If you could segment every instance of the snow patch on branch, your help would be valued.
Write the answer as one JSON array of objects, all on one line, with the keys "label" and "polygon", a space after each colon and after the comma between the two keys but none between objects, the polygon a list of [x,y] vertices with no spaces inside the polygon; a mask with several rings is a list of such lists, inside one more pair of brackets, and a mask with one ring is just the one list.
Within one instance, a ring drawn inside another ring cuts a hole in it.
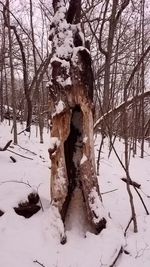
[{"label": "snow patch on branch", "polygon": [[59,100],[58,104],[56,106],[56,113],[54,114],[59,114],[63,111],[65,107],[65,103],[61,100]]},{"label": "snow patch on branch", "polygon": [[60,99],[58,103],[55,107],[55,111],[52,115],[52,117],[53,117],[63,112],[65,108],[65,103],[61,100]]},{"label": "snow patch on branch", "polygon": [[60,144],[60,140],[56,137],[51,137],[50,142],[50,146],[49,147],[50,149],[54,149],[56,146],[58,148]]},{"label": "snow patch on branch", "polygon": [[[72,85],[72,82],[70,77],[68,77],[68,78],[64,80],[61,76],[58,76],[57,78],[57,82],[63,87],[69,86]],[[59,113],[60,113],[60,112],[59,111]]]},{"label": "snow patch on branch", "polygon": [[[53,43],[53,56],[51,60],[51,64],[54,62],[60,62],[63,69],[61,70],[62,74],[60,79],[59,75],[61,75],[59,73],[57,79],[55,76],[55,80],[63,87],[69,86],[72,84],[70,76],[70,63],[73,63],[74,65],[78,65],[78,57],[77,53],[82,50],[86,49],[89,52],[84,46],[85,44],[85,39],[83,34],[81,28],[80,24],[73,25],[66,22],[66,9],[65,5],[63,1],[59,1],[57,5],[57,10],[51,22],[50,39]],[[76,34],[80,40],[82,45],[78,47],[75,47],[75,43]],[[82,65],[81,67],[79,66],[82,70]],[[52,83],[53,85],[53,80]]]},{"label": "snow patch on branch", "polygon": [[87,142],[88,138],[86,135],[83,139],[83,143],[85,144]]},{"label": "snow patch on branch", "polygon": [[82,159],[81,157],[80,165],[85,164],[83,163],[87,161],[87,158],[85,154],[83,154]]},{"label": "snow patch on branch", "polygon": [[74,45],[73,42],[73,34],[72,29],[70,24],[68,24],[65,17],[66,13],[66,9],[64,3],[61,1],[58,7],[59,7],[53,18],[52,22],[51,23],[51,27],[50,36],[53,37],[53,43],[55,51],[54,57],[55,56],[62,59],[69,59],[72,54],[72,50]]},{"label": "snow patch on branch", "polygon": [[62,59],[58,57],[55,55],[54,55],[51,60],[51,63],[56,62],[60,62],[61,63],[61,67],[68,68],[69,70],[70,66],[70,62],[65,60],[66,59]]},{"label": "snow patch on branch", "polygon": [[95,214],[94,218],[94,222],[97,223],[99,223],[100,220],[104,218],[106,218],[106,214],[104,210],[103,206],[97,191],[96,188],[92,188],[92,189],[89,195],[89,199],[90,207],[94,214]]}]

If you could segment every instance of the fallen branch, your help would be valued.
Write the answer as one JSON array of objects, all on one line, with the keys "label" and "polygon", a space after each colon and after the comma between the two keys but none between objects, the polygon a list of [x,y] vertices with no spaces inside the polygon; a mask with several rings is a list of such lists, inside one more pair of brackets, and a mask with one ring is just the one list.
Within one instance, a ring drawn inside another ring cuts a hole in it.
[{"label": "fallen branch", "polygon": [[102,195],[113,192],[117,191],[119,189],[115,189],[105,192],[101,193],[101,195]]},{"label": "fallen branch", "polygon": [[[132,185],[134,189],[138,195],[143,205],[147,215],[149,215],[149,212],[146,206],[142,197],[137,189],[138,187],[138,189],[142,189],[140,188],[141,186],[141,185],[135,182],[130,179],[129,181],[128,181],[130,185]],[[127,179],[125,178],[120,179],[127,183]]]},{"label": "fallen branch", "polygon": [[[116,256],[116,257],[111,265],[109,265],[109,267],[113,267],[116,263],[120,256],[123,252],[126,254],[131,254],[121,246],[120,250],[119,250],[117,255]],[[124,238],[126,235],[126,233],[133,219],[132,216],[130,220],[131,221],[129,221],[127,226],[124,231]]]},{"label": "fallen branch", "polygon": [[[111,139],[110,138],[110,142],[112,146],[114,152],[116,156],[119,161],[119,162],[121,165],[125,172],[126,174],[126,169],[119,156],[112,142],[111,143]],[[149,215],[149,212],[140,194],[137,189],[134,185],[133,183],[133,187],[136,192],[138,195],[143,205],[147,215]],[[132,180],[129,176],[130,180],[131,182]],[[107,124],[108,130],[109,128]]]},{"label": "fallen branch", "polygon": [[133,186],[139,189],[140,189],[141,185],[136,182],[132,180],[127,180],[126,178],[122,178],[120,179],[126,183],[128,183]]},{"label": "fallen branch", "polygon": [[8,147],[9,147],[12,142],[12,140],[10,140],[10,142],[9,140],[3,148],[0,148],[0,151],[6,151]]},{"label": "fallen branch", "polygon": [[16,163],[16,159],[14,157],[10,156],[10,159],[14,162],[12,163]]},{"label": "fallen branch", "polygon": [[33,262],[38,264],[43,267],[47,267],[45,265],[36,260],[33,261]]},{"label": "fallen branch", "polygon": [[[9,149],[8,148],[12,142],[12,140],[11,140],[8,142],[7,143],[3,148],[0,148],[0,151],[6,151],[6,150],[21,157],[31,160],[32,160],[34,159],[20,154]],[[32,153],[35,153],[33,152],[29,151]],[[16,162],[15,160],[14,162]]]},{"label": "fallen branch", "polygon": [[8,151],[23,158],[30,159],[28,160],[33,160],[33,158],[27,157],[18,153],[13,151],[9,149],[6,150]]},{"label": "fallen branch", "polygon": [[17,144],[17,146],[24,150],[29,152],[34,155],[38,155],[36,153],[28,149],[21,146]]},{"label": "fallen branch", "polygon": [[111,265],[108,267],[113,267],[122,253],[123,251],[122,245],[115,259]]}]

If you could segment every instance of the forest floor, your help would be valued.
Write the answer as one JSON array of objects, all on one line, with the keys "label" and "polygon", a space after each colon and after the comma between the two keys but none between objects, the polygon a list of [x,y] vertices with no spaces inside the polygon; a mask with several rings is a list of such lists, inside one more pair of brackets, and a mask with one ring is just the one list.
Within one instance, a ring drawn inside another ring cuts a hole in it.
[{"label": "forest floor", "polygon": [[[125,178],[125,173],[113,150],[108,158],[109,147],[107,137],[102,149],[100,165],[100,174],[98,178],[104,206],[109,218],[106,228],[98,235],[93,235],[86,226],[82,203],[82,196],[78,197],[79,203],[75,197],[75,193],[79,196],[80,192],[75,192],[71,205],[68,212],[66,229],[67,241],[65,245],[60,245],[60,236],[63,231],[63,226],[56,210],[50,204],[50,161],[48,155],[48,150],[50,143],[50,135],[45,128],[44,133],[44,144],[39,144],[39,135],[35,126],[33,126],[31,136],[26,133],[21,133],[18,137],[19,146],[12,144],[8,149],[28,158],[21,157],[9,151],[0,151],[0,210],[4,212],[0,219],[0,266],[5,267],[68,267],[111,267],[121,248],[124,250],[121,254],[115,265],[118,267],[150,267],[150,216],[147,215],[139,197],[132,186],[131,187],[134,199],[138,228],[138,233],[133,233],[133,224],[132,221],[127,231],[126,236],[124,236],[125,230],[131,218],[131,212],[126,185],[120,178]],[[150,148],[148,143],[145,143],[145,155],[144,159],[140,159],[140,148],[136,155],[133,159],[131,151],[130,166],[130,175],[133,180],[142,185],[139,191],[144,201],[149,212],[150,212]],[[15,213],[14,208],[21,202],[27,201],[28,196],[32,191],[37,191],[40,197],[41,210],[28,219]],[[0,147],[4,147],[7,142],[12,139],[11,127],[6,121],[0,124]],[[124,141],[117,138],[115,142],[115,147],[123,163],[124,161]],[[98,135],[95,141],[95,152],[97,157],[101,137]],[[19,132],[25,127],[18,125]],[[9,158],[12,156],[16,159],[15,163]]]}]

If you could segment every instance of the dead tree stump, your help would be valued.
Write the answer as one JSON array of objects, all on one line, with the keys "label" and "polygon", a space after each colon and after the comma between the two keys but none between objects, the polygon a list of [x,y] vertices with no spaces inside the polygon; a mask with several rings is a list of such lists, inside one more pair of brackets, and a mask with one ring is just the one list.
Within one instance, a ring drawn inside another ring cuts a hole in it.
[{"label": "dead tree stump", "polygon": [[[76,187],[80,187],[84,197],[88,219],[92,226],[95,232],[100,232],[106,225],[106,219],[104,213],[96,174],[94,153],[93,132],[93,75],[91,65],[90,51],[85,46],[85,42],[79,24],[73,24],[74,19],[77,15],[76,9],[72,9],[72,15],[67,23],[67,11],[63,0],[54,0],[53,5],[55,14],[51,26],[50,38],[52,45],[53,56],[51,62],[52,71],[49,86],[50,103],[52,128],[51,133],[51,145],[49,149],[49,153],[51,161],[51,192],[52,204],[57,207],[64,222],[66,214],[73,192]],[[73,7],[71,0],[69,10]]]}]

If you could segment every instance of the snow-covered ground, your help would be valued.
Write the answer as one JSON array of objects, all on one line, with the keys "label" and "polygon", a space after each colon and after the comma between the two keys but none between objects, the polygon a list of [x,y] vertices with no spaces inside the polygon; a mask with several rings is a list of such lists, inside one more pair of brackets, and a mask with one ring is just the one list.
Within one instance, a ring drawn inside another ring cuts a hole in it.
[{"label": "snow-covered ground", "polygon": [[[66,228],[67,242],[64,246],[60,244],[60,235],[64,229],[56,210],[50,206],[50,161],[47,153],[50,143],[50,135],[45,128],[44,133],[44,144],[39,144],[39,136],[36,137],[38,131],[33,125],[31,137],[27,134],[23,133],[18,136],[18,140],[19,146],[11,145],[10,150],[20,154],[29,158],[24,158],[16,155],[9,151],[0,152],[0,210],[6,213],[0,217],[0,267],[32,267],[36,266],[55,267],[110,267],[122,246],[125,250],[119,258],[115,266],[120,267],[150,267],[150,216],[147,215],[136,192],[132,189],[137,217],[138,227],[138,233],[133,233],[133,224],[131,223],[125,238],[124,232],[131,217],[130,205],[125,183],[121,179],[126,175],[113,151],[108,160],[108,147],[107,140],[105,140],[105,145],[102,150],[100,166],[99,184],[103,199],[104,206],[110,218],[107,224],[107,228],[98,235],[89,232],[85,225],[85,221],[82,204],[73,199],[69,211]],[[142,185],[139,191],[149,211],[150,211],[150,148],[146,142],[145,147],[146,154],[144,159],[140,159],[139,155],[134,158],[131,157],[130,168],[130,174],[132,179]],[[28,219],[16,214],[14,209],[21,201],[26,201],[29,193],[36,190],[39,194],[43,209]],[[3,147],[8,141],[12,139],[11,128],[6,121],[0,124],[0,147]],[[122,161],[124,161],[124,147],[123,142],[117,139],[115,143],[115,147]],[[96,154],[99,147],[100,139],[99,135],[95,142],[95,150]],[[13,156],[18,162],[13,163],[9,156]],[[19,131],[25,127],[18,125]],[[107,193],[110,191],[116,189],[117,190]]]}]

